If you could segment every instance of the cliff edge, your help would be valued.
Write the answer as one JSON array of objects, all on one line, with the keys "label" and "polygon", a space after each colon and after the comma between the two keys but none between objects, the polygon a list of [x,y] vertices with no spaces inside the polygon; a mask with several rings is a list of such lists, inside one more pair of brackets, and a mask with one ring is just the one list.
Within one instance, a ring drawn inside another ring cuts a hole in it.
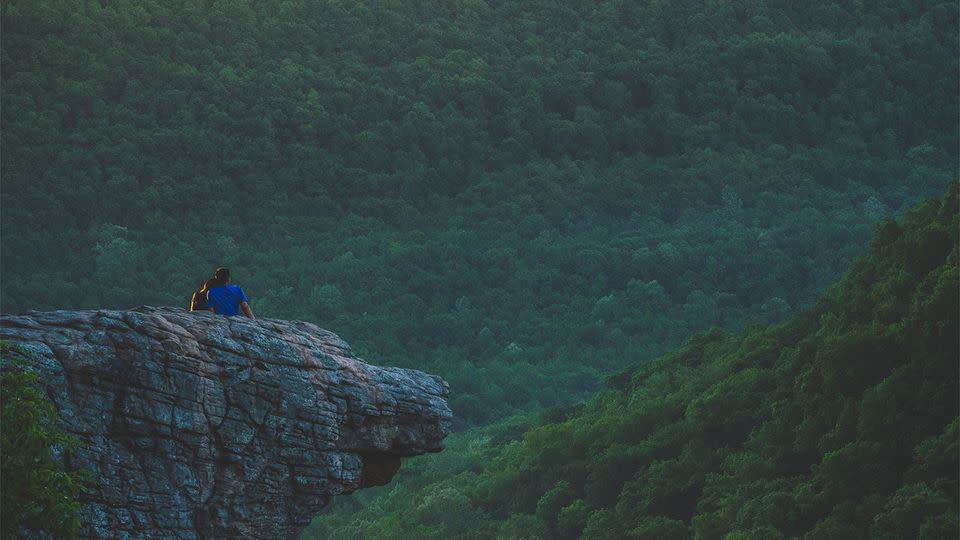
[{"label": "cliff edge", "polygon": [[63,429],[80,439],[81,448],[64,456],[68,467],[89,469],[97,481],[82,497],[83,538],[293,538],[333,496],[388,482],[398,468],[401,457],[440,451],[449,427],[448,386],[441,378],[415,370],[372,366],[358,360],[339,336],[308,323],[265,319],[254,321],[170,308],[141,307],[125,311],[53,311],[0,317],[0,336],[33,352],[35,368],[48,384],[48,394],[60,412]]}]

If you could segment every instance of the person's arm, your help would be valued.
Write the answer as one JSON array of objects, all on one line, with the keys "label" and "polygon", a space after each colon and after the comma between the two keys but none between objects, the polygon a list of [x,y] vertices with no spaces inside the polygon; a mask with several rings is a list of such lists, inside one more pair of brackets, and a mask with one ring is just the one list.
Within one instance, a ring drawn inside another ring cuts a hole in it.
[{"label": "person's arm", "polygon": [[255,320],[255,317],[249,305],[246,301],[240,303],[240,307],[244,314],[250,319]]}]

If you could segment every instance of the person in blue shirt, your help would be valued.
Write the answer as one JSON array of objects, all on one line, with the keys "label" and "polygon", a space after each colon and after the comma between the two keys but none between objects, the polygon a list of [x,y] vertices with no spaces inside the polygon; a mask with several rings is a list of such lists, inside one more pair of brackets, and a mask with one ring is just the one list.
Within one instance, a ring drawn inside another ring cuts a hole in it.
[{"label": "person in blue shirt", "polygon": [[231,284],[230,269],[225,267],[215,269],[214,277],[208,282],[206,304],[206,309],[215,313],[228,316],[237,316],[242,311],[244,315],[251,319],[256,319],[248,303],[248,299],[240,286]]}]

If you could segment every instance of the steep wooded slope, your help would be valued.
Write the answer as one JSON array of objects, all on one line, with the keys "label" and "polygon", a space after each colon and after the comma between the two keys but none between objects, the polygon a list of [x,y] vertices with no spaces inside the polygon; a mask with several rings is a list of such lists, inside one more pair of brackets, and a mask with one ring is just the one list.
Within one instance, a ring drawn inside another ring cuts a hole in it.
[{"label": "steep wooded slope", "polygon": [[[460,461],[441,460],[373,500],[365,511],[343,500],[344,510],[320,518],[306,537],[359,533],[385,537],[616,538],[678,539],[867,538],[953,538],[957,536],[958,472],[958,406],[960,402],[958,310],[958,189],[955,183],[944,198],[923,203],[898,223],[889,220],[879,225],[869,250],[813,308],[780,326],[756,327],[736,336],[717,331],[695,336],[684,349],[610,379],[612,389],[579,406],[553,411],[544,423],[518,436],[516,426],[491,428],[457,444]],[[444,507],[457,508],[455,520],[437,510]]]}]

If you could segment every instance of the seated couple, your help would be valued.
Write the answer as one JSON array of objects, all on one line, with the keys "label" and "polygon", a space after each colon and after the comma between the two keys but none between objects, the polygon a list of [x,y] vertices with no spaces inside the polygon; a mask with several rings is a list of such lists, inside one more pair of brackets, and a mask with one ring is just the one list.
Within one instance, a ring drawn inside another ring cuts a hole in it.
[{"label": "seated couple", "polygon": [[217,314],[229,316],[237,316],[242,311],[244,315],[251,319],[256,319],[248,303],[248,299],[240,286],[231,284],[230,269],[225,267],[220,267],[215,270],[213,278],[209,279],[193,294],[190,305],[190,311],[211,311]]}]

